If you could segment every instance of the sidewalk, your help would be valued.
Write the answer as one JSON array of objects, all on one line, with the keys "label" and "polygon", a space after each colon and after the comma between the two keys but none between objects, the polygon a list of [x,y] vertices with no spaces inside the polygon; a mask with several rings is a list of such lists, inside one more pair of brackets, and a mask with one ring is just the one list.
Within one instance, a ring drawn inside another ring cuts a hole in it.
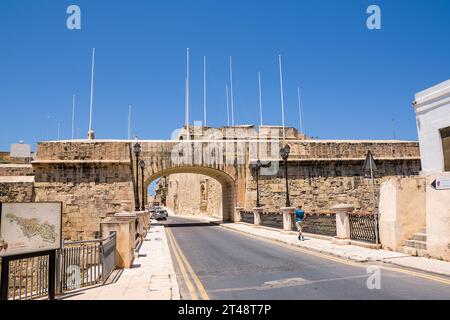
[{"label": "sidewalk", "polygon": [[240,232],[254,236],[276,241],[286,244],[318,252],[340,257],[359,262],[377,261],[414,269],[427,272],[430,272],[446,276],[450,276],[450,262],[448,262],[420,257],[414,257],[406,254],[393,251],[372,249],[351,245],[338,245],[334,244],[329,240],[320,239],[311,237],[305,233],[305,241],[299,241],[296,234],[285,233],[275,229],[260,227],[256,227],[248,224],[240,223],[223,223],[220,227]]},{"label": "sidewalk", "polygon": [[89,289],[81,289],[76,292],[72,291],[58,298],[68,300],[180,300],[179,288],[168,245],[164,226],[152,224],[150,230],[140,248],[139,255],[135,260],[131,269],[123,269],[117,281],[103,286],[99,286]]}]

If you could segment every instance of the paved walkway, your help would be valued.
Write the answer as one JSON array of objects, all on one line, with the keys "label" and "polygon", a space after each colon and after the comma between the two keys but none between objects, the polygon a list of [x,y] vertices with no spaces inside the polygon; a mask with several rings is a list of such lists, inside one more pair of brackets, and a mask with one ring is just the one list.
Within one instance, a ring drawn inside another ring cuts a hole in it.
[{"label": "paved walkway", "polygon": [[447,276],[450,276],[450,262],[420,257],[415,257],[402,253],[392,251],[371,249],[352,245],[338,245],[334,244],[329,240],[320,239],[311,237],[305,234],[305,241],[299,241],[296,234],[291,232],[287,233],[271,228],[257,227],[248,224],[240,223],[223,223],[222,227],[259,237],[280,242],[314,251],[328,254],[360,262],[373,261],[377,261],[394,264],[399,266],[406,267]]},{"label": "paved walkway", "polygon": [[124,269],[116,281],[110,284],[89,289],[84,289],[77,292],[69,292],[59,299],[76,300],[180,300],[178,284],[171,257],[164,228],[164,226],[152,224],[149,232],[139,251],[139,257],[136,258],[131,269]]}]

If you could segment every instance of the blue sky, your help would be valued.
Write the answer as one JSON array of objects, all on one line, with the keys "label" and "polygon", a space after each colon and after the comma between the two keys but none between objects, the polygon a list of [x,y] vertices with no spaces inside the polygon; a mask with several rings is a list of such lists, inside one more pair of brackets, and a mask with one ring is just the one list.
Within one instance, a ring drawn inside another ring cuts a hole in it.
[{"label": "blue sky", "polygon": [[[58,122],[61,126],[60,138],[69,138],[71,134],[72,93],[77,95],[76,126],[81,137],[85,138],[88,126],[91,50],[96,47],[96,70],[93,125],[97,138],[127,138],[128,105],[133,104],[133,132],[143,139],[165,139],[184,122],[185,51],[188,46],[191,51],[191,119],[202,120],[202,67],[204,54],[208,61],[208,125],[219,126],[226,124],[226,108],[225,85],[228,80],[228,58],[233,56],[235,99],[235,118],[237,124],[259,123],[257,71],[261,71],[263,83],[263,103],[265,124],[281,125],[281,119],[277,54],[283,54],[286,124],[298,127],[297,100],[297,85],[302,87],[306,134],[325,139],[389,139],[393,137],[393,127],[397,139],[417,140],[412,101],[416,92],[450,78],[450,2],[445,0],[421,1],[362,1],[356,0],[334,1],[241,1],[234,0],[156,1],[44,0],[40,1],[2,0],[0,4],[0,150],[8,150],[10,144],[21,140],[35,145],[36,141],[57,138]],[[366,8],[371,4],[380,5],[382,12],[382,30],[371,31],[366,28]],[[71,3],[81,6],[82,29],[69,31],[66,27],[66,9]]]}]

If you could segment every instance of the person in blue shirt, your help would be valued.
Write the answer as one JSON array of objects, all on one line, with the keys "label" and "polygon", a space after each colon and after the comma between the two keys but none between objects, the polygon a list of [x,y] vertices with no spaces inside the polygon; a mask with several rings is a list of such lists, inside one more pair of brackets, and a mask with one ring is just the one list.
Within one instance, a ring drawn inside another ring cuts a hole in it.
[{"label": "person in blue shirt", "polygon": [[302,206],[300,205],[298,205],[294,213],[295,221],[296,226],[299,233],[298,239],[302,241],[304,241],[304,237],[302,233],[302,226],[305,219],[305,213],[303,209],[302,211]]}]

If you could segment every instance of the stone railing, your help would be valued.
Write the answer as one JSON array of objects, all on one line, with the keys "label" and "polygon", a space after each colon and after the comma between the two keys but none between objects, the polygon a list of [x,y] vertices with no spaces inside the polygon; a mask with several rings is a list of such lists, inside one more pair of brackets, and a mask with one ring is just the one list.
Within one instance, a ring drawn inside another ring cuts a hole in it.
[{"label": "stone railing", "polygon": [[136,251],[138,247],[143,241],[150,227],[150,213],[146,211],[138,211],[136,212],[121,212],[117,213],[111,218],[101,224],[101,230],[102,234],[109,234],[115,230],[117,237],[116,252],[117,268],[130,268],[136,256]]},{"label": "stone railing", "polygon": [[[369,245],[376,245],[376,224],[374,216],[371,214],[355,213],[352,205],[345,204],[346,195],[339,195],[340,203],[330,208],[329,212],[321,212],[307,213],[303,225],[303,232],[315,235],[333,237],[333,243],[341,245],[350,244]],[[255,225],[274,228],[289,232],[297,230],[294,220],[294,214],[295,208],[288,207],[284,207],[275,212],[265,212],[263,208],[255,208],[251,211],[247,211],[240,207],[236,209],[236,222],[243,222]],[[362,242],[367,244],[360,244]]]},{"label": "stone railing", "polygon": [[[316,212],[312,213],[305,213],[305,220],[303,224],[303,232],[307,233],[333,237],[336,236],[336,217],[334,213],[319,213]],[[292,230],[297,231],[296,224],[295,226],[295,222],[292,227]]]}]

